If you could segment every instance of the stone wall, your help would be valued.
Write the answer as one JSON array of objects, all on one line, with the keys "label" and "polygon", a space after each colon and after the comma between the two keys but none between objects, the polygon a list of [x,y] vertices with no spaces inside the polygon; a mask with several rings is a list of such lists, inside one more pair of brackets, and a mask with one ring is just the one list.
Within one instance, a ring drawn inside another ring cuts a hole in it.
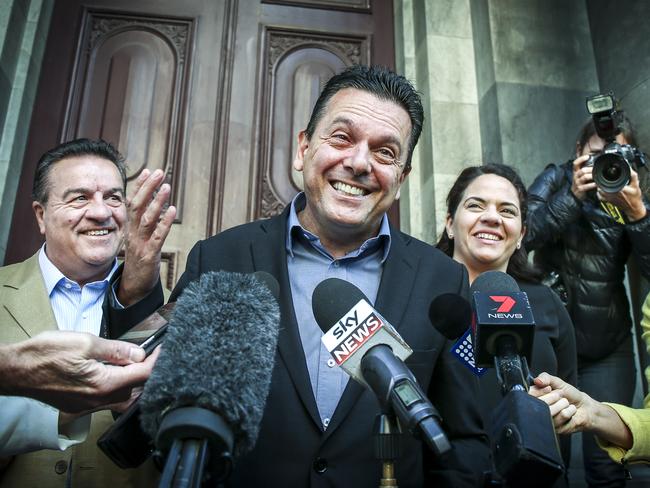
[{"label": "stone wall", "polygon": [[21,172],[24,152],[45,46],[51,13],[53,6],[53,0],[0,0],[0,223],[0,264],[4,261],[5,253],[18,183]]}]

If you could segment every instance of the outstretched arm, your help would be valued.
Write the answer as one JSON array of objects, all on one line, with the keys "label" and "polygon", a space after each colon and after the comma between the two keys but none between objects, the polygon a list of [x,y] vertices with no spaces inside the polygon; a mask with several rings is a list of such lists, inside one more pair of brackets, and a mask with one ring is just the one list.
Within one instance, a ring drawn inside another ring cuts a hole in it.
[{"label": "outstretched arm", "polygon": [[71,332],[53,331],[42,333],[28,340],[9,345],[0,345],[0,394],[33,398],[52,405],[61,410],[74,413],[92,410],[129,400],[133,388],[143,385],[150,373],[156,358],[155,354],[145,359],[144,349],[126,342],[101,339],[90,334]]},{"label": "outstretched arm", "polygon": [[625,449],[631,449],[633,442],[632,433],[613,408],[596,400],[561,379],[543,372],[534,381],[534,386],[529,390],[530,394],[539,398],[549,405],[556,431],[560,434],[569,434],[581,431],[588,431],[609,442]]}]

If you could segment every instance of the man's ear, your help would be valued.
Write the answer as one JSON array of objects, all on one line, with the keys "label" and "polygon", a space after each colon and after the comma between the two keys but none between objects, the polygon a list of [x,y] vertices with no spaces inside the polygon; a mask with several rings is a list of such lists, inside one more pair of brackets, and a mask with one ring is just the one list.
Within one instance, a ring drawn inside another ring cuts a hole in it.
[{"label": "man's ear", "polygon": [[304,167],[304,154],[307,149],[309,145],[309,139],[307,135],[305,130],[301,130],[298,135],[298,145],[295,157],[294,156],[293,166],[295,170],[301,172]]},{"label": "man's ear", "polygon": [[397,201],[400,197],[401,193],[401,186],[404,182],[411,170],[411,166],[407,166],[409,167],[405,167],[401,174],[399,178],[399,187],[395,198]]},{"label": "man's ear", "polygon": [[45,228],[43,215],[45,210],[43,205],[37,201],[32,201],[32,208],[35,214],[40,233],[45,236]]}]

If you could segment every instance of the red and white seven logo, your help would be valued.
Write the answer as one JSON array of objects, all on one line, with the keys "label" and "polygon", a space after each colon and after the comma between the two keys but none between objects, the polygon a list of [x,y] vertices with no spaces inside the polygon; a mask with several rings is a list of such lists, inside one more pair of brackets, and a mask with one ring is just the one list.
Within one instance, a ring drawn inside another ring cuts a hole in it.
[{"label": "red and white seven logo", "polygon": [[514,306],[516,302],[512,297],[508,296],[490,296],[490,300],[491,299],[496,302],[501,304],[495,312],[507,313],[511,311]]}]

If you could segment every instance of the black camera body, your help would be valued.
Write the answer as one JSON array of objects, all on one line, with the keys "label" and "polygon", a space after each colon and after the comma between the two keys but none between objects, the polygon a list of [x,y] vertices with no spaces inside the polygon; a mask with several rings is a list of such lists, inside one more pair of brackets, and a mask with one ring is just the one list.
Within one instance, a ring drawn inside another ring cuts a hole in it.
[{"label": "black camera body", "polygon": [[646,157],[644,153],[634,146],[627,144],[622,145],[616,142],[616,137],[621,131],[623,112],[618,109],[618,103],[612,93],[604,95],[600,94],[587,98],[587,109],[592,115],[597,135],[605,141],[606,145],[601,153],[590,158],[587,164],[593,166],[593,179],[600,190],[607,193],[617,193],[630,182],[631,175],[631,169],[636,169],[646,165]]}]

